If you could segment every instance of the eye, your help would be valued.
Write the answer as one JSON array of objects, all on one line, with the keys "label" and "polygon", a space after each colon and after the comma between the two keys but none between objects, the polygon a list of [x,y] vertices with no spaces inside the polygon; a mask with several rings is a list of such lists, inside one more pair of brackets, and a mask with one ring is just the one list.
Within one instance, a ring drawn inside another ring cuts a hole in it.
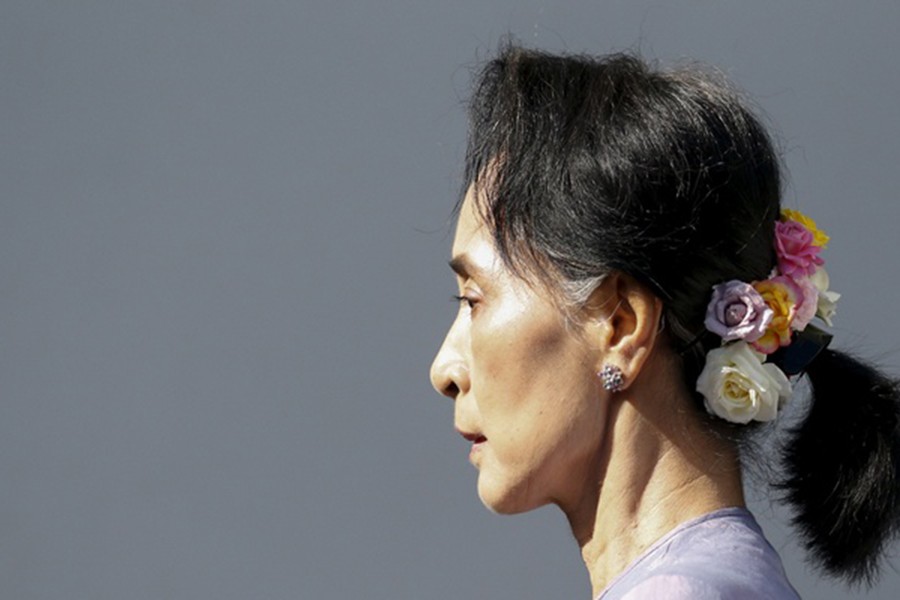
[{"label": "eye", "polygon": [[465,302],[470,310],[474,309],[477,303],[477,299],[468,296],[460,295],[452,295],[453,300],[460,303]]}]

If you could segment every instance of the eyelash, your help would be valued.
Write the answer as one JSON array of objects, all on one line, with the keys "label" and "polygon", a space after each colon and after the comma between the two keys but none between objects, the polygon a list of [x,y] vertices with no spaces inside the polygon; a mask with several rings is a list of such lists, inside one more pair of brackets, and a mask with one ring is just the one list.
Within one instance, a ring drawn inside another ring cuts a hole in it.
[{"label": "eyelash", "polygon": [[465,301],[467,304],[470,310],[474,308],[477,301],[465,296],[453,295],[452,298],[455,302],[461,302]]}]

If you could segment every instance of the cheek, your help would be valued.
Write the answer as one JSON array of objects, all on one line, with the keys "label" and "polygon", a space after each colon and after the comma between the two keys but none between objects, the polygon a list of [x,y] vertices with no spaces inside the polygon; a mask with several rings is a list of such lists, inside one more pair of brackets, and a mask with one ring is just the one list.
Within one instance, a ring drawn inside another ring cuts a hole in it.
[{"label": "cheek", "polygon": [[499,309],[479,323],[473,323],[471,347],[474,368],[491,380],[522,381],[541,374],[547,366],[566,357],[572,342],[572,336],[556,318],[533,318],[529,316],[529,307],[514,306]]},{"label": "cheek", "polygon": [[594,378],[592,356],[567,328],[555,319],[524,319],[497,319],[486,323],[482,330],[473,331],[471,372],[474,394],[484,421],[482,425],[496,435],[523,437],[534,442],[561,443],[557,438],[569,434],[579,436],[585,419],[591,422],[596,417],[598,388]]}]

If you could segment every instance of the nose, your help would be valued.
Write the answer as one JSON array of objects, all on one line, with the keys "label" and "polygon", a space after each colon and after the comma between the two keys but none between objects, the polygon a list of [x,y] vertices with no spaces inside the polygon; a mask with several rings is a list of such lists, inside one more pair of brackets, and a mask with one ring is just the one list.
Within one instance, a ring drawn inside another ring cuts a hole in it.
[{"label": "nose", "polygon": [[463,355],[459,350],[458,336],[455,325],[449,331],[431,366],[430,375],[431,382],[435,390],[439,393],[455,400],[460,393],[466,392],[469,388],[469,371]]}]

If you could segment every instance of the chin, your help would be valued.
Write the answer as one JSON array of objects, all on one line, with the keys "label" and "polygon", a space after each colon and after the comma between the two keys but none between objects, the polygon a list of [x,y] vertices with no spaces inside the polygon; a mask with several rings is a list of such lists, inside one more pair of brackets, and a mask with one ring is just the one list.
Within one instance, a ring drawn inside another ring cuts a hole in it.
[{"label": "chin", "polygon": [[478,497],[487,509],[496,514],[509,515],[523,513],[537,508],[543,504],[530,502],[523,490],[516,487],[529,488],[525,485],[518,486],[502,485],[481,475],[478,481]]}]

